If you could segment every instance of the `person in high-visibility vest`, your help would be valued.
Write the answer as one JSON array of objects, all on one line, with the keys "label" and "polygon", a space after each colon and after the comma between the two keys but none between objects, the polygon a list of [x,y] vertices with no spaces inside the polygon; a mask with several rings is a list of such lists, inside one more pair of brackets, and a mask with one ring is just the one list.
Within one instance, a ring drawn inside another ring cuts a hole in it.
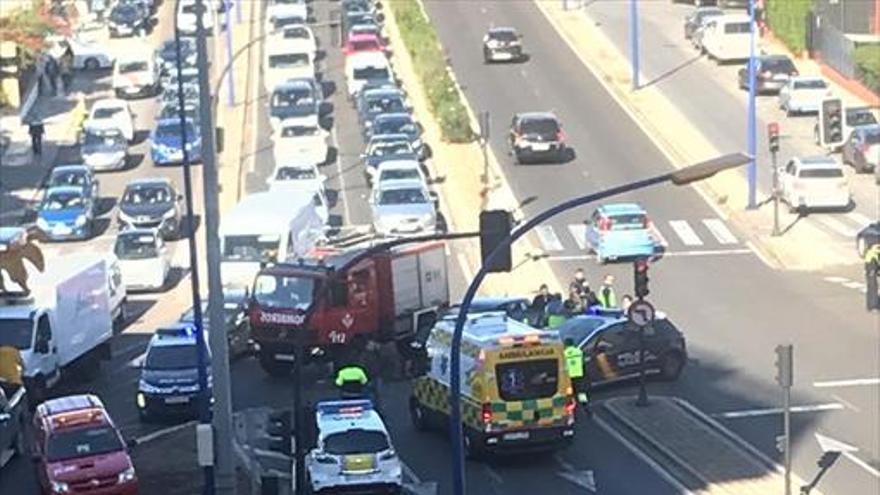
[{"label": "person in high-visibility vest", "polygon": [[880,244],[874,244],[866,251],[864,260],[865,266],[866,288],[866,306],[868,311],[880,309],[880,296],[878,296],[878,276],[880,276]]},{"label": "person in high-visibility vest", "polygon": [[609,274],[605,276],[603,284],[597,291],[596,296],[600,305],[604,308],[613,308],[617,307],[616,295],[613,288],[614,277]]},{"label": "person in high-visibility vest", "polygon": [[8,346],[0,346],[0,388],[2,388],[8,397],[23,384],[22,378],[23,368],[23,364],[20,352],[16,347]]},{"label": "person in high-visibility vest", "polygon": [[368,382],[368,378],[366,372],[362,367],[354,365],[350,365],[342,367],[338,370],[335,381],[335,385],[339,388],[344,397],[363,397],[365,394],[365,389]]},{"label": "person in high-visibility vest", "polygon": [[572,342],[570,338],[564,341],[565,346],[564,355],[566,365],[566,369],[573,385],[578,403],[589,413],[587,408],[589,400],[585,378],[584,369],[584,355],[582,350]]}]

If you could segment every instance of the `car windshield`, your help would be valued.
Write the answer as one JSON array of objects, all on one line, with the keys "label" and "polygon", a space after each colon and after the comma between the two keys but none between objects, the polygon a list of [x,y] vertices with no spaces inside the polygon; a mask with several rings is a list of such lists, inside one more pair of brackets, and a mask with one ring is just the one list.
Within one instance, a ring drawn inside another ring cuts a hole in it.
[{"label": "car windshield", "polygon": [[106,134],[102,134],[86,132],[83,141],[83,147],[88,148],[102,147],[111,148],[119,148],[124,147],[126,143],[125,139],[122,135],[117,133],[113,134],[108,133]]},{"label": "car windshield", "polygon": [[135,72],[142,72],[148,70],[148,62],[144,61],[132,61],[130,62],[124,62],[120,63],[119,68],[119,72],[123,74]]},{"label": "car windshield", "polygon": [[131,187],[125,193],[122,200],[123,203],[136,205],[159,204],[170,203],[173,198],[173,192],[166,186],[154,185]]},{"label": "car windshield", "polygon": [[418,188],[400,188],[398,189],[389,189],[381,191],[380,195],[379,204],[384,205],[419,204],[427,203],[428,201],[422,189]]},{"label": "car windshield", "polygon": [[306,19],[298,16],[284,16],[286,17],[276,18],[273,21],[273,29],[277,31],[278,30],[286,26],[297,25],[301,25],[306,24]]},{"label": "car windshield", "polygon": [[32,333],[34,323],[31,319],[17,318],[4,318],[0,320],[0,346],[9,346],[14,347],[20,350],[28,349],[31,347]]},{"label": "car windshield", "polygon": [[[180,138],[180,126],[179,122],[174,122],[161,125],[156,129],[156,136],[161,139],[164,138]],[[185,129],[188,139],[192,139],[196,132],[195,128],[191,122],[187,122],[185,125]]]},{"label": "car windshield", "polygon": [[396,142],[394,143],[384,143],[376,145],[371,149],[370,155],[374,157],[390,156],[399,155],[410,154],[413,152],[410,144],[406,142]]},{"label": "car windshield", "polygon": [[824,80],[802,80],[794,82],[794,89],[827,89],[827,85]]},{"label": "car windshield", "polygon": [[283,38],[288,39],[307,39],[311,38],[309,30],[304,27],[297,26],[291,28],[285,29],[283,33]]},{"label": "car windshield", "polygon": [[223,260],[230,261],[264,262],[277,261],[280,240],[280,236],[265,235],[261,236],[255,235],[233,235],[231,236],[225,236],[223,240]]},{"label": "car windshield", "polygon": [[156,258],[159,253],[157,246],[157,240],[154,234],[123,234],[118,235],[115,245],[114,252],[118,258],[128,260]]},{"label": "car windshield", "polygon": [[56,431],[48,437],[46,448],[47,461],[53,462],[84,457],[100,455],[124,450],[124,448],[118,433],[110,426],[100,426]]},{"label": "car windshield", "polygon": [[392,169],[382,170],[378,181],[390,180],[411,179],[420,179],[419,169],[415,168],[398,168],[396,169]]},{"label": "car windshield", "polygon": [[379,97],[369,100],[367,107],[369,113],[387,113],[404,112],[406,109],[403,100],[400,98]]},{"label": "car windshield", "polygon": [[281,133],[281,137],[283,138],[300,137],[315,136],[319,135],[319,128],[315,126],[296,125],[294,126],[287,126],[282,129]]},{"label": "car windshield", "polygon": [[372,25],[359,25],[353,26],[350,31],[350,35],[370,34],[377,35],[379,31],[377,27]]},{"label": "car windshield", "polygon": [[353,76],[356,80],[379,79],[389,79],[389,72],[387,68],[383,67],[365,67],[361,68],[357,68],[353,70]]},{"label": "car windshield", "polygon": [[735,23],[728,23],[724,25],[724,32],[727,34],[739,34],[748,33],[752,30],[749,22],[737,22]]},{"label": "car windshield", "polygon": [[61,171],[52,174],[49,183],[49,187],[66,186],[85,186],[88,181],[86,173],[79,171]]},{"label": "car windshield", "polygon": [[490,32],[489,37],[495,40],[507,42],[516,41],[518,38],[517,34],[511,30],[500,30],[496,31]]},{"label": "car windshield", "polygon": [[818,179],[837,178],[845,177],[842,168],[809,168],[807,169],[802,169],[799,174],[800,178]]},{"label": "car windshield", "polygon": [[78,192],[70,192],[64,191],[62,192],[51,192],[44,201],[42,209],[50,211],[61,210],[75,208],[83,208],[86,199]]},{"label": "car windshield", "polygon": [[136,7],[130,5],[126,5],[122,4],[113,9],[110,15],[111,20],[116,21],[127,21],[132,19],[136,17],[138,13]]},{"label": "car windshield", "polygon": [[146,356],[144,363],[144,368],[152,370],[164,370],[193,368],[197,366],[198,358],[196,345],[190,344],[182,344],[184,345],[162,346],[151,346]]},{"label": "car windshield", "polygon": [[307,66],[309,63],[309,58],[308,54],[302,53],[290,53],[284,54],[273,55],[269,57],[269,66],[273,68],[289,68]]},{"label": "car windshield", "polygon": [[539,399],[549,397],[555,394],[558,388],[558,378],[559,362],[554,359],[540,359],[505,363],[500,363],[495,366],[499,395],[503,401],[518,401]]},{"label": "car windshield", "polygon": [[795,72],[796,68],[791,60],[787,58],[769,58],[761,61],[762,69],[780,73],[788,73]]},{"label": "car windshield", "polygon": [[293,107],[310,107],[314,105],[314,100],[312,92],[310,88],[303,86],[303,87],[279,89],[273,92],[271,106],[273,111],[282,110]]},{"label": "car windshield", "polygon": [[261,306],[268,308],[286,308],[307,309],[312,300],[315,282],[313,278],[279,276],[264,274],[257,277],[254,290],[254,296],[257,303]]},{"label": "car windshield", "polygon": [[[172,105],[166,105],[162,107],[159,116],[160,119],[164,119],[179,118],[179,108]],[[186,120],[196,121],[198,117],[198,109],[193,107],[184,107],[184,116]],[[179,128],[179,122],[177,125]]]},{"label": "car windshield", "polygon": [[186,4],[182,6],[181,11],[188,14],[195,14],[200,11],[199,10],[199,5],[196,3],[189,3],[191,4]]},{"label": "car windshield", "polygon": [[351,429],[346,431],[331,434],[324,438],[323,443],[325,452],[332,455],[344,455],[377,453],[390,449],[387,437],[383,432],[358,429]]},{"label": "car windshield", "polygon": [[375,132],[378,134],[408,134],[416,132],[417,128],[412,120],[408,118],[393,118],[385,119],[379,118],[375,125]]},{"label": "car windshield", "polygon": [[560,336],[563,340],[570,339],[576,344],[580,344],[584,342],[591,333],[604,324],[606,320],[600,318],[580,317],[571,319],[563,323],[557,330]]},{"label": "car windshield", "polygon": [[611,230],[625,230],[644,229],[647,223],[647,219],[645,215],[640,213],[636,213],[634,214],[619,214],[610,216],[611,224]]},{"label": "car windshield", "polygon": [[314,169],[310,168],[281,167],[276,174],[276,180],[303,180],[316,179],[317,175]]},{"label": "car windshield", "polygon": [[118,107],[107,107],[96,109],[93,113],[93,119],[104,119],[111,118],[118,113],[122,112],[122,109]]},{"label": "car windshield", "polygon": [[537,135],[542,136],[555,137],[559,130],[558,124],[554,119],[527,119],[522,122],[521,127],[522,133],[526,135]]}]

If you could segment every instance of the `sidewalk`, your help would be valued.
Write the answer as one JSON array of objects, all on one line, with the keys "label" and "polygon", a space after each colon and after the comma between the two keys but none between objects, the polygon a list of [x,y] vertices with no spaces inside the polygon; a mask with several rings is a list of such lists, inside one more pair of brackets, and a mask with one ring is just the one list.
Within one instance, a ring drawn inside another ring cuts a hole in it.
[{"label": "sidewalk", "polygon": [[[654,460],[667,469],[695,495],[763,495],[781,492],[784,482],[779,466],[763,456],[734,434],[684,400],[673,397],[653,397],[647,407],[637,407],[632,397],[618,397],[602,402],[600,414],[605,413],[629,435],[635,437],[636,442],[647,448]],[[804,481],[792,474],[792,487],[804,486]],[[821,495],[817,489],[814,494]]]}]

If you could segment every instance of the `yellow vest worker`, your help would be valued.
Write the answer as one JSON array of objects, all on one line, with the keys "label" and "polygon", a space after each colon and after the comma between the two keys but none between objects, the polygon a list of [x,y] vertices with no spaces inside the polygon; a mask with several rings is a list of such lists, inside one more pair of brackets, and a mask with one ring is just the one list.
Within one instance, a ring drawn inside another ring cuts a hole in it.
[{"label": "yellow vest worker", "polygon": [[9,346],[0,346],[0,381],[18,386],[22,385],[22,378],[23,366],[19,350],[17,348]]},{"label": "yellow vest worker", "polygon": [[596,296],[601,306],[605,308],[613,308],[617,307],[616,295],[613,288],[604,284],[596,293]]},{"label": "yellow vest worker", "polygon": [[578,347],[574,345],[571,339],[566,339],[565,344],[564,354],[566,369],[577,394],[577,399],[579,403],[584,404],[588,403],[588,397],[583,383],[584,373],[583,365],[584,361],[583,351]]},{"label": "yellow vest worker", "polygon": [[865,256],[864,260],[866,264],[873,263],[880,264],[880,244],[874,244],[867,250]]},{"label": "yellow vest worker", "polygon": [[337,373],[335,384],[343,393],[348,394],[360,395],[364,392],[364,388],[368,382],[368,378],[366,372],[360,366],[347,366],[340,369]]}]

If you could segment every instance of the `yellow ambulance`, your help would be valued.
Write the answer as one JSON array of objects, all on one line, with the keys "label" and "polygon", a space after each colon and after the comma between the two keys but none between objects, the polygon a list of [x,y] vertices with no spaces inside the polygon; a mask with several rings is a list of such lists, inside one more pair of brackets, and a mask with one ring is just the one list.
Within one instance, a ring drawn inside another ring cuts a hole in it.
[{"label": "yellow ambulance", "polygon": [[[468,314],[463,331],[461,349],[461,401],[465,450],[470,457],[477,457],[481,454],[550,449],[567,446],[574,437],[574,416],[576,404],[570,380],[566,372],[562,344],[557,333],[541,331],[499,313]],[[455,315],[437,321],[426,343],[430,362],[426,374],[415,379],[410,404],[410,414],[416,429],[445,428],[449,422],[450,362],[451,341],[455,325]]]}]

